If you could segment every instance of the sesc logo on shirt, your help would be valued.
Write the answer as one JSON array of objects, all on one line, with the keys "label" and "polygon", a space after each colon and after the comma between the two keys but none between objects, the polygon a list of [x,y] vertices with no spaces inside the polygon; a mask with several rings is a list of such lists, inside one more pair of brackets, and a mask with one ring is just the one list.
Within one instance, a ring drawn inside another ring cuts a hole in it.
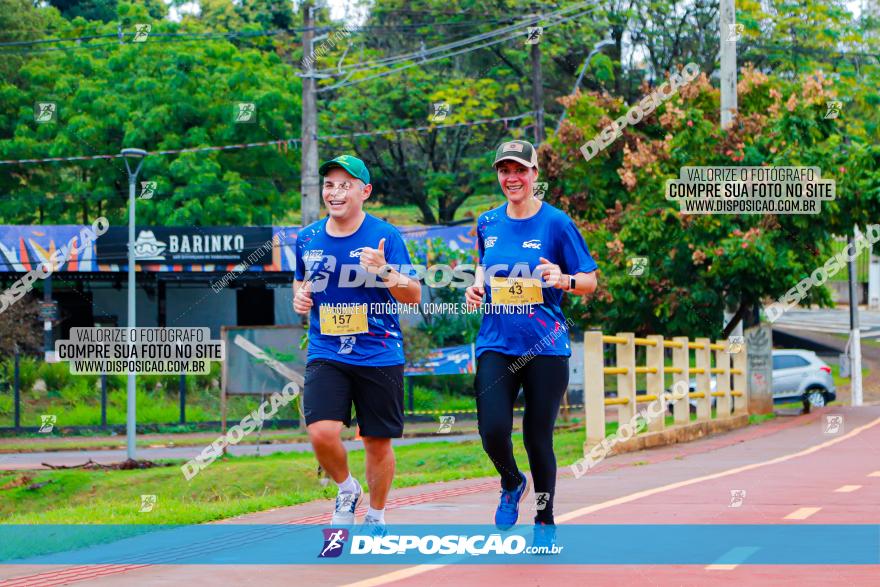
[{"label": "sesc logo on shirt", "polygon": [[496,243],[498,237],[496,236],[490,236],[485,238],[484,248],[488,249],[489,248],[493,247]]},{"label": "sesc logo on shirt", "polygon": [[538,239],[532,239],[522,243],[522,247],[525,248],[537,249],[541,249],[541,241]]},{"label": "sesc logo on shirt", "polygon": [[364,247],[360,247],[351,251],[350,250],[349,257],[352,258],[359,258],[361,254]]}]

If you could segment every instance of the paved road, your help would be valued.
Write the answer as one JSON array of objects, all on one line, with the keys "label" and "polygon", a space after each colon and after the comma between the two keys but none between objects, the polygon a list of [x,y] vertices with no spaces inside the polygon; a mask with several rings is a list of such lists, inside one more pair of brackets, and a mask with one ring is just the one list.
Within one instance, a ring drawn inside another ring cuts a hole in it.
[{"label": "paved road", "polygon": [[[87,450],[85,451],[67,451],[0,454],[0,470],[44,469],[43,463],[71,466],[85,463],[90,459],[99,464],[117,463],[126,460],[126,450]],[[311,452],[310,443],[288,443],[287,444],[241,445],[228,447],[228,453],[235,456],[246,456],[259,454],[266,455],[281,452]],[[188,460],[200,453],[208,443],[203,446],[145,449],[138,449],[137,458],[143,460],[177,459]],[[479,434],[445,435],[438,434],[433,436],[395,439],[392,444],[399,446],[417,443],[434,442],[459,442],[479,439]],[[363,442],[351,440],[343,442],[347,449],[352,450],[363,448]]]},{"label": "paved road", "polygon": [[[844,334],[849,334],[849,311],[847,307],[843,309],[793,309],[786,312],[772,324],[777,326],[786,328],[816,332]],[[880,312],[860,309],[859,316],[861,338],[880,338]]]},{"label": "paved road", "polygon": [[[880,404],[856,408],[827,406],[808,415],[786,418],[689,443],[611,457],[580,479],[574,479],[566,468],[558,483],[557,522],[572,524],[632,524],[636,523],[753,524],[880,524]],[[284,566],[224,566],[147,565],[50,568],[0,566],[0,587],[29,585],[162,586],[179,584],[344,585],[350,587],[452,585],[554,586],[571,585],[696,586],[714,585],[749,586],[862,585],[877,584],[878,566],[780,565],[749,565],[747,559],[740,564],[701,565],[334,565],[332,570],[318,565]],[[396,490],[387,508],[390,523],[489,523],[498,495],[497,479],[478,479]],[[331,502],[326,500],[244,516],[224,523],[257,524],[327,524]],[[845,423],[837,434],[827,434],[825,416],[842,414]],[[730,507],[733,490],[746,492],[740,507]],[[534,502],[527,500],[522,517],[528,521],[534,513]]]}]

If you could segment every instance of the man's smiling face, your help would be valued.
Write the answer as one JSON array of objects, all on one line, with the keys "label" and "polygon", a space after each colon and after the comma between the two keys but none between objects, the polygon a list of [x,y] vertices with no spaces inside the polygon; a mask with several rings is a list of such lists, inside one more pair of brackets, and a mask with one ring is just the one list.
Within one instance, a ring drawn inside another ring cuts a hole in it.
[{"label": "man's smiling face", "polygon": [[372,187],[371,185],[364,185],[362,181],[354,177],[341,167],[333,167],[327,171],[323,181],[322,194],[323,200],[330,216],[338,220],[343,220],[357,216],[362,209],[364,201],[369,197]]}]

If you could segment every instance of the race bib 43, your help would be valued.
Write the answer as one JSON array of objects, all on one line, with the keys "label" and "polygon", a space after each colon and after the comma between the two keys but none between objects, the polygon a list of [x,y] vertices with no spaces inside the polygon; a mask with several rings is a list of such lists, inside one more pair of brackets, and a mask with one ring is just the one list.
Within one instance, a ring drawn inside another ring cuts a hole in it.
[{"label": "race bib 43", "polygon": [[492,303],[500,305],[530,305],[543,303],[543,295],[539,280],[527,278],[513,278],[497,277],[493,276],[490,280],[490,284],[492,295]]}]

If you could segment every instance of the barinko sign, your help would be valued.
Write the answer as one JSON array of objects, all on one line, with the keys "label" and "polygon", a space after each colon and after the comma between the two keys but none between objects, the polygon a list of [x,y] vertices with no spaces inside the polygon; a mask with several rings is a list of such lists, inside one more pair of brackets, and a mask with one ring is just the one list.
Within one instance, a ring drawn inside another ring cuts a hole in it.
[{"label": "barinko sign", "polygon": [[[136,263],[242,263],[272,238],[272,227],[153,227],[136,227],[135,254]],[[96,244],[96,252],[99,263],[126,263],[128,232],[124,227],[111,228]],[[261,258],[251,265],[271,264],[272,260],[271,251],[263,250],[260,254]]]}]

